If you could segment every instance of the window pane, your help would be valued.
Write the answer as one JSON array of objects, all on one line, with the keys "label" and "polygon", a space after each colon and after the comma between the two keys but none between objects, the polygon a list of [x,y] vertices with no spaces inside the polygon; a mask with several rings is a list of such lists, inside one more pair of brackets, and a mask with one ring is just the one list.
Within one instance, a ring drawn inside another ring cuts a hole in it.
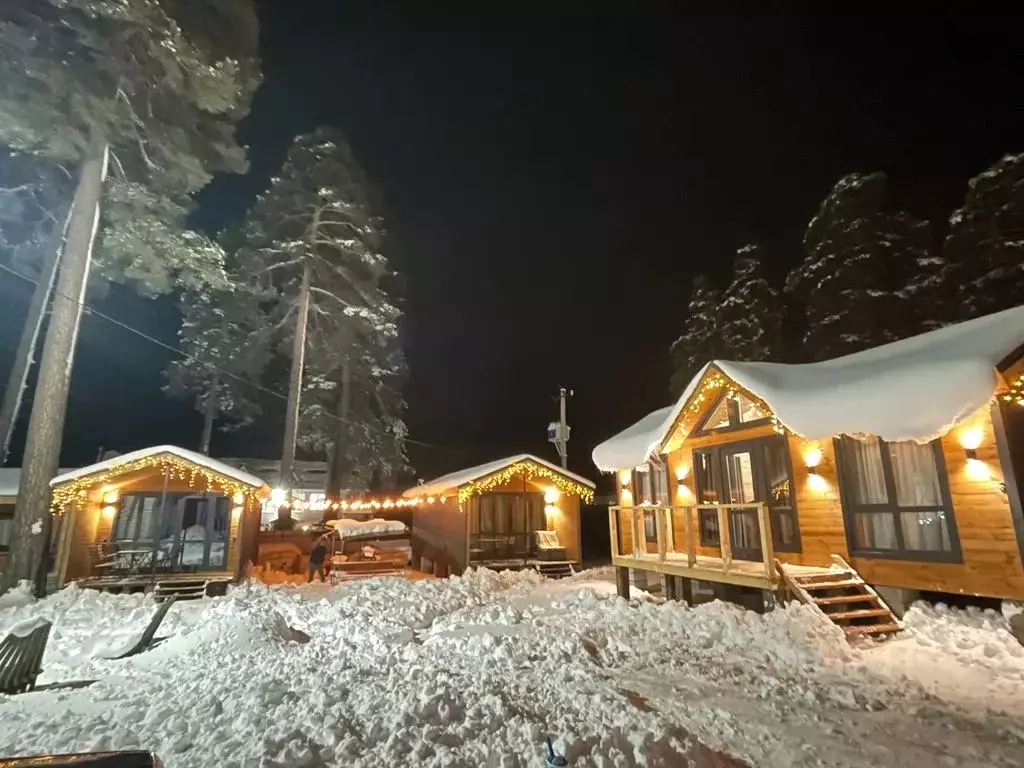
[{"label": "window pane", "polygon": [[891,457],[898,506],[921,506],[942,505],[941,492],[934,450],[932,444],[922,445],[911,442],[898,442],[888,444]]},{"label": "window pane", "polygon": [[6,517],[0,517],[0,548],[5,549],[9,547],[10,542],[12,518],[4,516]]},{"label": "window pane", "polygon": [[797,528],[795,515],[792,509],[778,509],[773,511],[771,516],[773,529],[774,542],[777,547],[792,547],[796,545],[797,541]]},{"label": "window pane", "polygon": [[652,487],[651,500],[654,504],[663,505],[669,505],[667,467],[659,466],[652,463],[648,465],[648,474]]},{"label": "window pane", "polygon": [[720,542],[718,514],[718,510],[703,509],[699,511],[699,518],[700,540],[702,544],[717,546]]},{"label": "window pane", "polygon": [[730,421],[728,405],[728,398],[723,397],[711,413],[705,423],[703,429],[716,429],[730,426]]},{"label": "window pane", "polygon": [[644,522],[645,538],[650,541],[656,541],[657,538],[655,513],[654,510],[649,510],[644,512]]},{"label": "window pane", "polygon": [[702,504],[714,503],[718,502],[717,486],[718,474],[710,453],[694,452],[696,481],[698,496],[698,502]]},{"label": "window pane", "polygon": [[786,454],[787,448],[785,440],[771,440],[765,443],[765,466],[769,496],[768,502],[770,506],[792,507],[792,491],[789,473],[789,465]]},{"label": "window pane", "polygon": [[851,483],[850,494],[855,505],[885,504],[888,500],[878,438],[872,437],[864,440],[860,440],[844,437],[841,443],[844,461]]},{"label": "window pane", "polygon": [[212,511],[213,517],[210,534],[209,566],[214,567],[225,567],[226,561],[229,526],[229,513],[227,499],[219,496],[215,501],[214,507]]},{"label": "window pane", "polygon": [[740,393],[737,398],[739,413],[739,421],[743,423],[760,420],[768,418],[768,414],[763,411],[758,405],[744,395]]},{"label": "window pane", "polygon": [[728,497],[727,503],[753,503],[756,499],[752,469],[751,453],[747,452],[725,454],[724,458]]},{"label": "window pane", "polygon": [[905,548],[909,550],[928,551],[953,551],[945,513],[940,510],[926,512],[908,512],[900,513],[900,518]]},{"label": "window pane", "polygon": [[893,515],[887,512],[877,513],[855,513],[854,518],[854,535],[856,549],[894,550],[898,548],[895,525]]}]

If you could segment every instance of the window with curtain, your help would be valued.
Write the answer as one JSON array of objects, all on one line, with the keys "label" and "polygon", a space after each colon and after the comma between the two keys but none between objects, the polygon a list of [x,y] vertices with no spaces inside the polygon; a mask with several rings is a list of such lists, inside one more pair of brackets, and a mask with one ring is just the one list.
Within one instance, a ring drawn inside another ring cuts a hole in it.
[{"label": "window with curtain", "polygon": [[14,511],[14,504],[4,504],[0,506],[0,551],[5,551],[9,550]]},{"label": "window with curtain", "polygon": [[840,483],[851,548],[857,555],[910,556],[918,559],[959,560],[959,543],[938,440],[924,445],[911,442],[886,442],[874,437],[859,439],[844,437],[837,441],[837,455],[840,461]]}]

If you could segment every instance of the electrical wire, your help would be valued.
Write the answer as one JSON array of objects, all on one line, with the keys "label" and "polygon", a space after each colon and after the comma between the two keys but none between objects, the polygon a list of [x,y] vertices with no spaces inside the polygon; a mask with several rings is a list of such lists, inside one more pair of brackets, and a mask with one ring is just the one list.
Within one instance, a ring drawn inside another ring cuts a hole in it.
[{"label": "electrical wire", "polygon": [[[215,371],[257,391],[287,403],[289,399],[287,395],[243,378],[221,368],[210,362],[201,360],[138,329],[122,321],[116,319],[91,306],[87,302],[59,291],[54,286],[53,293],[77,304],[89,315],[98,318],[139,337],[183,359],[203,364]],[[456,453],[465,453],[463,449],[452,448],[405,437],[403,442],[425,448]],[[0,263],[0,271],[7,272],[32,285],[37,285],[36,281]],[[323,416],[351,426],[366,426],[324,411]],[[393,438],[395,436],[382,430],[374,430],[380,435]]]}]

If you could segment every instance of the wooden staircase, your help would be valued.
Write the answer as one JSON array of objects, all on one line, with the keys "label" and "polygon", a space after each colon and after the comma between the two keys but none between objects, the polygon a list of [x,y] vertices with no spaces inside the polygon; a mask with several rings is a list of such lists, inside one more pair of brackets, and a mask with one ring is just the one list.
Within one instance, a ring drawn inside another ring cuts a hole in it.
[{"label": "wooden staircase", "polygon": [[567,561],[537,561],[534,566],[538,573],[548,578],[552,579],[569,577],[574,573],[571,563]]},{"label": "wooden staircase", "polygon": [[201,578],[186,579],[158,581],[153,589],[152,596],[155,602],[161,602],[172,596],[179,600],[199,599],[208,595],[208,589],[210,594],[225,594],[226,581],[220,580],[213,581]]},{"label": "wooden staircase", "polygon": [[814,607],[816,611],[843,629],[848,638],[864,637],[881,638],[901,630],[898,619],[873,588],[864,582],[858,573],[841,557],[832,554],[833,566],[830,570],[812,574],[802,573],[776,559],[776,567],[788,589],[801,601]]}]

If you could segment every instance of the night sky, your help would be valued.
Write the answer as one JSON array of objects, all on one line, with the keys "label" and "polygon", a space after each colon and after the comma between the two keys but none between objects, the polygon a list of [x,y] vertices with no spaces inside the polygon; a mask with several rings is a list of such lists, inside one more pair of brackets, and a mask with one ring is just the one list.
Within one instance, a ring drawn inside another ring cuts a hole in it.
[{"label": "night sky", "polygon": [[[488,13],[477,4],[426,4],[361,3],[270,0],[262,6],[264,81],[241,137],[252,149],[249,176],[219,179],[200,196],[196,224],[213,231],[240,217],[280,163],[293,135],[327,123],[345,131],[374,184],[391,237],[389,255],[406,280],[404,343],[412,375],[406,389],[411,436],[434,447],[410,446],[413,463],[424,477],[522,450],[557,458],[545,439],[545,424],[557,417],[557,386],[572,386],[570,465],[595,477],[589,453],[595,444],[668,400],[668,346],[681,330],[691,278],[700,271],[726,282],[734,249],[750,240],[762,244],[776,279],[800,259],[803,228],[834,180],[849,171],[887,171],[897,201],[938,228],[963,197],[966,181],[1006,152],[1024,150],[1019,26],[1007,19],[969,19],[969,11],[903,19],[888,16],[686,14],[660,2],[621,7],[605,15],[581,5],[531,15],[519,4]],[[200,416],[158,392],[167,351],[88,316],[80,339],[63,464],[92,461],[99,446],[125,450],[159,442],[196,445]],[[116,317],[172,344],[178,325],[172,302],[137,299],[123,289],[95,303]],[[259,428],[215,439],[214,454],[275,456],[278,451],[284,406],[268,397]],[[28,299],[28,288],[0,276],[0,375],[5,375]]]}]

